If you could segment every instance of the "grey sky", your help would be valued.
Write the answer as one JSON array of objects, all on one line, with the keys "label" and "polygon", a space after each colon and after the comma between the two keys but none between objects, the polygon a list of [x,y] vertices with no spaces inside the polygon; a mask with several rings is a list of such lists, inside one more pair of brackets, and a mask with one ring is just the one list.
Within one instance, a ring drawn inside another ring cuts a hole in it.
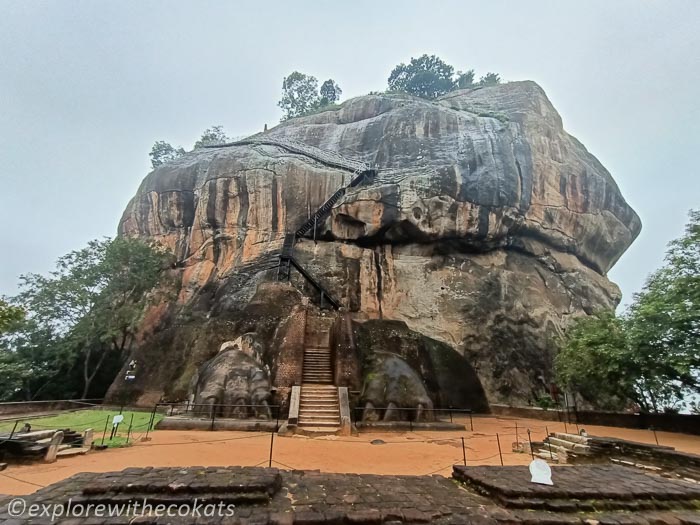
[{"label": "grey sky", "polygon": [[426,52],[437,54],[459,69],[475,68],[478,75],[494,70],[508,80],[532,79],[541,84],[563,117],[565,128],[583,142],[612,173],[626,198],[643,219],[642,234],[609,275],[624,291],[624,303],[641,287],[647,274],[660,265],[666,243],[682,233],[688,209],[700,206],[700,175],[696,159],[700,134],[700,9],[699,1],[448,1],[258,2],[202,1],[0,1],[0,247],[0,294],[14,294],[19,273],[48,271],[57,257],[97,237],[114,234],[122,211],[149,168],[148,151],[158,138],[189,148],[204,128],[222,123],[229,135],[247,134],[279,121],[278,101],[283,76],[297,68],[323,80],[332,76],[342,87],[346,98],[385,88],[387,76],[395,64]]}]

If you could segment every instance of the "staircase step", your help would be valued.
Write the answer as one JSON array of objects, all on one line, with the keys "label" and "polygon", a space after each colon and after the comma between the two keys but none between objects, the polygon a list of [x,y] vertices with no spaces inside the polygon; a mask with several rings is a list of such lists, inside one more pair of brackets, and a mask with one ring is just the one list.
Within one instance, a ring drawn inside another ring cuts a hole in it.
[{"label": "staircase step", "polygon": [[[329,390],[318,390],[320,391],[308,392],[302,392],[301,397],[304,398],[309,398],[330,399],[337,399],[337,393],[333,391]],[[318,385],[321,386],[325,386],[327,385]],[[329,387],[333,385],[328,385]]]},{"label": "staircase step", "polygon": [[72,447],[56,451],[58,457],[68,457],[85,454],[89,451],[88,447]]},{"label": "staircase step", "polygon": [[584,445],[588,445],[590,441],[590,438],[582,436],[576,434],[572,434],[557,432],[553,432],[553,437],[563,440]]},{"label": "staircase step", "polygon": [[558,455],[556,454],[552,454],[550,458],[550,452],[543,450],[538,451],[540,452],[535,453],[535,456],[550,462],[558,462]]},{"label": "staircase step", "polygon": [[555,446],[561,447],[577,453],[584,454],[590,453],[590,446],[566,440],[557,437],[549,436],[546,441],[551,444]]},{"label": "staircase step", "polygon": [[305,410],[300,410],[299,415],[300,419],[337,419],[339,416],[339,411],[333,412],[327,413],[329,412],[320,412]]},{"label": "staircase step", "polygon": [[339,418],[335,417],[327,416],[314,416],[306,415],[304,416],[300,415],[298,422],[302,424],[308,423],[322,425],[330,424],[331,425],[339,425]]},{"label": "staircase step", "polygon": [[304,428],[308,432],[327,432],[333,430],[338,430],[340,427],[340,423],[331,424],[331,423],[322,425],[318,423],[310,423],[306,424],[299,424],[299,426]]}]

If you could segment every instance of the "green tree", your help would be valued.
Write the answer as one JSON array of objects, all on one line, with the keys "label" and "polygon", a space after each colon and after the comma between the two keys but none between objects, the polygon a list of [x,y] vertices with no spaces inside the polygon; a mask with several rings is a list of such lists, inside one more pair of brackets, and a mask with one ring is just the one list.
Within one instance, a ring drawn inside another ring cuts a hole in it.
[{"label": "green tree", "polygon": [[670,243],[666,254],[664,266],[650,276],[641,292],[636,295],[629,311],[630,327],[630,336],[641,358],[646,360],[653,369],[655,377],[672,383],[680,390],[679,395],[689,392],[700,392],[700,209],[690,212],[684,235]]},{"label": "green tree", "polygon": [[[91,241],[86,248],[69,253],[58,260],[56,269],[47,276],[32,274],[22,276],[18,301],[26,307],[30,322],[26,327],[23,337],[5,343],[5,362],[8,362],[8,351],[12,353],[12,362],[26,372],[44,363],[50,363],[45,368],[59,370],[79,364],[81,369],[81,397],[86,397],[96,376],[101,373],[105,363],[125,358],[134,337],[138,323],[149,298],[172,260],[164,250],[153,244],[136,239],[119,237],[112,241],[108,239]],[[37,341],[41,341],[44,348],[51,348],[50,360],[46,355],[37,357]],[[27,379],[27,373],[14,375],[20,379]],[[65,366],[57,366],[53,359],[61,361]]]},{"label": "green tree", "polygon": [[338,85],[333,79],[328,79],[321,85],[320,92],[320,103],[319,101],[321,107],[336,103],[340,98],[341,93],[342,95],[342,89]]},{"label": "green tree", "polygon": [[555,366],[559,382],[567,388],[580,394],[589,401],[604,409],[621,409],[631,400],[645,407],[645,398],[637,389],[636,380],[639,374],[638,370],[631,370],[634,365],[631,359],[627,327],[624,319],[617,317],[614,311],[600,311],[596,315],[578,319],[567,331],[564,343],[555,359]]},{"label": "green tree", "polygon": [[562,349],[556,359],[556,367],[560,381],[566,386],[579,392],[591,401],[601,405],[600,400],[615,396],[619,399],[632,400],[644,410],[657,412],[675,408],[694,394],[700,393],[700,256],[700,211],[690,211],[690,220],[682,237],[670,243],[663,267],[652,274],[640,293],[636,294],[629,310],[618,318],[611,312],[580,320],[568,330]]},{"label": "green tree", "polygon": [[500,75],[495,73],[490,72],[485,75],[481,77],[479,81],[479,85],[483,87],[496,85],[501,83]]},{"label": "green tree", "polygon": [[199,140],[196,141],[193,148],[198,149],[207,146],[221,145],[231,141],[231,140],[225,133],[222,125],[217,125],[205,130]]},{"label": "green tree", "polygon": [[475,73],[473,69],[463,72],[459,71],[457,74],[456,87],[460,89],[471,88],[476,87],[475,81]]},{"label": "green tree", "polygon": [[436,56],[425,54],[418,58],[411,58],[409,65],[400,62],[392,71],[388,79],[388,90],[404,92],[417,96],[430,99],[439,97],[453,90],[456,84],[453,78],[454,68]]},{"label": "green tree", "polygon": [[295,71],[288,76],[284,78],[282,87],[283,93],[278,105],[285,112],[281,120],[285,120],[304,115],[319,105],[320,99],[318,92],[318,81],[315,77]]},{"label": "green tree", "polygon": [[9,304],[4,300],[0,298],[0,335],[9,330],[13,324],[20,322],[24,317],[24,310],[20,307]]},{"label": "green tree", "polygon": [[174,160],[185,154],[185,151],[182,147],[176,148],[164,141],[156,141],[153,146],[149,155],[151,159],[151,164],[153,169],[163,164]]}]

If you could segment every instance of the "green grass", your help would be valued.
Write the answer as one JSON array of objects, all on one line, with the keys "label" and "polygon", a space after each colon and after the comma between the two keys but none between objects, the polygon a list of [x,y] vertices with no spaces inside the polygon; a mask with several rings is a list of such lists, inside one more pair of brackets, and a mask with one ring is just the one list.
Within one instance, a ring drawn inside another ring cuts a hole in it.
[{"label": "green grass", "polygon": [[[110,447],[120,447],[126,445],[126,437],[133,414],[133,423],[130,442],[138,439],[145,434],[151,417],[151,412],[130,411],[126,410],[122,412],[124,419],[118,429],[118,435],[110,441],[109,439],[112,417],[119,414],[119,409],[91,409],[72,412],[66,412],[51,416],[33,418],[29,416],[20,420],[17,426],[17,430],[21,429],[26,421],[32,426],[32,430],[59,429],[70,429],[79,433],[89,428],[94,429],[94,442],[98,445],[102,443],[102,433],[109,417],[109,423],[105,437],[104,444]],[[14,426],[15,421],[0,422],[0,432],[10,432]],[[163,418],[163,414],[156,414],[154,424]]]}]

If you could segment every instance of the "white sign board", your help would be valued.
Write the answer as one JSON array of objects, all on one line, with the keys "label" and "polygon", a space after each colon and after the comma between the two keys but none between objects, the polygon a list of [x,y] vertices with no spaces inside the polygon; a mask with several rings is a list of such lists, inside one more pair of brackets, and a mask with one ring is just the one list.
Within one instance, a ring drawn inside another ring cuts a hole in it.
[{"label": "white sign board", "polygon": [[552,474],[551,468],[543,459],[535,459],[530,463],[529,468],[531,475],[531,482],[546,485],[553,485],[551,478]]},{"label": "white sign board", "polygon": [[117,425],[123,421],[124,417],[124,416],[120,414],[121,415],[114,415],[112,423],[115,428]]}]

